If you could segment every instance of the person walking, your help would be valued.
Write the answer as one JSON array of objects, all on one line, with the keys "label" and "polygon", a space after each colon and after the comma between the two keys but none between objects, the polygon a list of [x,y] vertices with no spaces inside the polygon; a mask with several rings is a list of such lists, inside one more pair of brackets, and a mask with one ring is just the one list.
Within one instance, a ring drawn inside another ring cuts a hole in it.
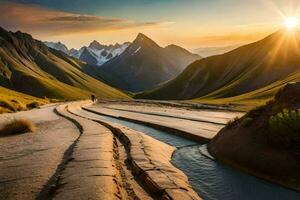
[{"label": "person walking", "polygon": [[93,93],[91,96],[91,100],[95,103],[97,100],[95,95]]}]

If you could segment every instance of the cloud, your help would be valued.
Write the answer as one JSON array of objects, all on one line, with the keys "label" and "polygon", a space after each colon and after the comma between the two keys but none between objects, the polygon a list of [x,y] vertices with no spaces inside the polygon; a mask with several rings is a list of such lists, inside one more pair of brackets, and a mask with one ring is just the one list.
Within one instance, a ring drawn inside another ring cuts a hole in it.
[{"label": "cloud", "polygon": [[89,15],[85,15],[54,10],[47,9],[47,8],[34,5],[28,5],[17,3],[6,2],[0,2],[0,26],[12,30],[21,30],[26,32],[47,35],[59,35],[79,33],[83,33],[100,32],[112,30],[128,29],[132,28],[154,26],[160,26],[164,23],[152,22],[139,22],[131,21],[127,19],[113,18],[101,16]]},{"label": "cloud", "polygon": [[77,15],[74,15],[70,16],[64,16],[56,17],[49,20],[55,21],[72,22],[90,22],[102,21],[111,22],[120,22],[124,20],[118,19],[108,19],[102,18],[102,19],[98,17],[94,16]]}]

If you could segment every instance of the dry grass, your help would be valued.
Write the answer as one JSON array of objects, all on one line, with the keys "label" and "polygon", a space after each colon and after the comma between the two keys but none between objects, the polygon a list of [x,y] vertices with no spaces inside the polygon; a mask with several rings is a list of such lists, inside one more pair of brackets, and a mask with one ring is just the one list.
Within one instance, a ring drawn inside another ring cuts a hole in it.
[{"label": "dry grass", "polygon": [[0,100],[0,108],[1,106],[4,110],[5,109],[9,110],[13,112],[16,111],[16,110],[13,104],[10,102],[4,100]]},{"label": "dry grass", "polygon": [[28,109],[24,106],[24,104],[17,100],[5,101],[7,100],[0,100],[0,114],[3,113],[10,112],[23,111]]},{"label": "dry grass", "polygon": [[33,102],[37,102],[41,105],[48,103],[49,103],[49,100],[35,97],[21,93],[11,90],[8,89],[0,86],[0,114],[3,113],[10,113],[19,111],[28,110],[26,107],[26,105]]},{"label": "dry grass", "polygon": [[6,100],[1,100],[0,98],[0,114],[5,113],[10,113],[20,111],[24,111],[29,109],[40,108],[40,104],[41,105],[43,104],[36,101],[30,102],[25,105],[20,101],[16,99],[11,99],[10,101]]},{"label": "dry grass", "polygon": [[0,135],[4,136],[9,135],[21,134],[30,132],[34,132],[36,131],[36,127],[31,121],[24,119],[16,119],[10,122],[5,125],[4,126],[4,127],[0,129]]},{"label": "dry grass", "polygon": [[7,113],[11,113],[12,111],[6,108],[0,107],[0,114]]},{"label": "dry grass", "polygon": [[229,128],[230,128],[236,125],[238,122],[240,118],[239,117],[235,117],[235,118],[227,122],[226,127]]},{"label": "dry grass", "polygon": [[53,98],[49,100],[51,101],[49,102],[54,103],[58,103],[63,101],[64,100],[54,99]]},{"label": "dry grass", "polygon": [[32,102],[28,104],[25,106],[29,109],[40,108],[40,104],[37,102]]},{"label": "dry grass", "polygon": [[16,111],[22,111],[27,110],[26,106],[21,102],[18,100],[11,100],[11,102],[12,102],[14,107]]}]

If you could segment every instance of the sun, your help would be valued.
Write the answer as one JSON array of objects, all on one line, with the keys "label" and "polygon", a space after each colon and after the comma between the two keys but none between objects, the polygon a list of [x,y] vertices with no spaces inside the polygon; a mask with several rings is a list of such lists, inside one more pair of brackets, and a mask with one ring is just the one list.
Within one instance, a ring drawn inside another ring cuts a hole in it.
[{"label": "sun", "polygon": [[299,24],[299,20],[298,17],[292,16],[288,16],[290,17],[285,17],[284,21],[284,25],[285,25],[287,29],[292,29],[296,28]]}]

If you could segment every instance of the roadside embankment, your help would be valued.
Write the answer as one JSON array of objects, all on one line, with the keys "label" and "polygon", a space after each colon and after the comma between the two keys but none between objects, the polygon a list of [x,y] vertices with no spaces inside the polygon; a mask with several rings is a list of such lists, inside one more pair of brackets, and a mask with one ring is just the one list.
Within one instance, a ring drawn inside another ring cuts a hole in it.
[{"label": "roadside embankment", "polygon": [[219,161],[239,169],[248,173],[292,189],[300,191],[300,175],[299,170],[300,162],[300,153],[299,149],[300,141],[300,137],[299,133],[300,129],[300,83],[293,83],[286,86],[276,95],[275,99],[266,105],[253,110],[240,119],[235,121],[220,131],[216,137],[209,143],[208,148],[209,152]]}]

